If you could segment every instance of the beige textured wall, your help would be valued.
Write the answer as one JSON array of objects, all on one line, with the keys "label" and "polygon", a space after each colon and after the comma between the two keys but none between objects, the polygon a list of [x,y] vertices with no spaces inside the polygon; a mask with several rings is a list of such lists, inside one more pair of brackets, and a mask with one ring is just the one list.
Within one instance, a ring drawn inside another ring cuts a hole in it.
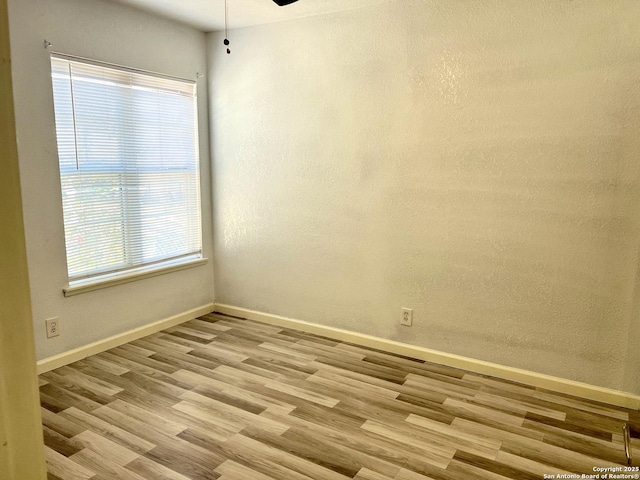
[{"label": "beige textured wall", "polygon": [[[529,2],[404,0],[338,14],[232,31],[230,57],[225,54],[220,33],[209,36],[211,136],[214,171],[214,245],[217,301],[373,335],[607,387],[640,393],[640,385],[632,369],[638,358],[629,336],[640,326],[634,303],[640,241],[639,209],[640,3],[634,0]],[[415,309],[413,328],[398,325],[402,306]]]},{"label": "beige textured wall", "polygon": [[[64,231],[50,69],[49,52],[43,48],[44,38],[52,43],[55,51],[195,80],[197,73],[206,71],[206,34],[194,29],[111,2],[99,0],[9,0],[15,107],[25,224],[37,358],[42,359],[210,303],[213,297],[213,262],[206,265],[67,298],[63,297],[62,289],[67,283]],[[199,103],[200,149],[203,208],[203,248],[205,256],[211,257],[211,232],[210,173],[206,84],[200,79]],[[44,319],[54,316],[60,317],[61,335],[47,340]]]}]

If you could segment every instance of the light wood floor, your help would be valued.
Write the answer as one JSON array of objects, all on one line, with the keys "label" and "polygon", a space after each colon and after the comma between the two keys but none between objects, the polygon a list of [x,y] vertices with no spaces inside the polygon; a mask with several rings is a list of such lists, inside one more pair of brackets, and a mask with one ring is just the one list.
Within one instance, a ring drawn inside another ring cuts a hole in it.
[{"label": "light wood floor", "polygon": [[49,479],[142,480],[194,479],[249,480],[360,480],[541,479],[546,474],[593,473],[593,468],[625,464],[621,427],[626,421],[640,427],[639,413],[340,342],[245,320],[212,314],[41,375],[41,400]]}]

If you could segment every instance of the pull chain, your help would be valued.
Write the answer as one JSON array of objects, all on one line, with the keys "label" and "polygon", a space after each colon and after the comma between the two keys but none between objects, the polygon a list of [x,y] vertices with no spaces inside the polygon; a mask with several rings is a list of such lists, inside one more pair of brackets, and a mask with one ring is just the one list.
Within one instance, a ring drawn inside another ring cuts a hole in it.
[{"label": "pull chain", "polygon": [[225,34],[224,45],[227,46],[226,52],[230,55],[231,51],[228,47],[230,43],[228,37],[229,37],[228,16],[228,0],[225,0]]}]

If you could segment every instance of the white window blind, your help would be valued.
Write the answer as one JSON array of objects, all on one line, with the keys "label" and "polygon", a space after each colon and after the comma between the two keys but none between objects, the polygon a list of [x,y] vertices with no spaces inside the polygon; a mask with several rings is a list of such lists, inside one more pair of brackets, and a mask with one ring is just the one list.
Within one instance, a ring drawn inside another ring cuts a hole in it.
[{"label": "white window blind", "polygon": [[113,275],[201,258],[201,232],[198,149],[195,82],[173,79],[53,54],[51,58],[55,115],[63,205],[69,284],[92,280],[98,277]]}]

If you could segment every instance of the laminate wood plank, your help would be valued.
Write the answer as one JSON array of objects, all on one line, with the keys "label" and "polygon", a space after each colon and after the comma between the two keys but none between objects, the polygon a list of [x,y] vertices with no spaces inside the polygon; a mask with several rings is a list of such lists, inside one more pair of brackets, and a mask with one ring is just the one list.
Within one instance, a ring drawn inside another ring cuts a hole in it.
[{"label": "laminate wood plank", "polygon": [[531,413],[527,413],[525,417],[525,422],[527,422],[527,428],[534,430],[538,430],[540,429],[539,425],[545,425],[557,427],[564,430],[573,432],[599,439],[607,441],[611,441],[612,437],[611,433],[596,429],[587,423],[571,421],[562,421],[544,416]]},{"label": "laminate wood plank", "polygon": [[140,457],[127,464],[126,468],[147,480],[191,480],[190,478],[160,464],[148,459],[145,457]]},{"label": "laminate wood plank", "polygon": [[[505,479],[515,478],[523,480],[540,480],[541,476],[536,473],[532,473],[522,469],[517,468],[515,465],[501,462],[497,460],[497,454],[495,459],[489,459],[474,455],[470,452],[458,451],[447,468],[450,473],[460,473],[461,478],[467,477],[480,478],[498,478]],[[490,477],[483,477],[486,472],[490,473]],[[474,468],[471,471],[469,467]]]},{"label": "laminate wood plank", "polygon": [[482,383],[465,378],[461,379],[431,372],[421,372],[420,374],[412,373],[405,374],[407,381],[422,383],[428,386],[436,385],[449,388],[459,393],[472,396],[476,394],[482,387]]},{"label": "laminate wood plank", "polygon": [[143,348],[147,348],[151,350],[158,351],[164,349],[169,349],[172,351],[179,351],[183,353],[189,353],[193,348],[177,344],[167,339],[167,335],[163,332],[158,332],[133,342],[131,344],[142,346]]},{"label": "laminate wood plank", "polygon": [[270,358],[259,353],[247,359],[242,362],[243,365],[248,365],[270,371],[281,375],[285,378],[305,380],[304,379],[317,372],[315,368],[305,365],[298,365],[282,359],[275,355],[271,355]]},{"label": "laminate wood plank", "polygon": [[[278,435],[284,433],[288,427],[278,422],[273,421],[252,413],[191,391],[188,391],[180,397],[187,403],[195,404],[210,411],[219,412],[225,419],[230,420],[239,424],[249,425],[269,431]],[[179,409],[183,401],[173,407]]]},{"label": "laminate wood plank", "polygon": [[97,416],[141,437],[146,440],[155,444],[154,448],[144,453],[145,457],[186,476],[195,475],[197,479],[202,478],[213,479],[218,478],[216,474],[211,473],[215,467],[225,459],[218,454],[175,436],[167,435],[152,424],[146,424],[134,418],[105,406],[92,413]]},{"label": "laminate wood plank", "polygon": [[188,325],[193,326],[197,325],[203,328],[205,328],[214,332],[226,332],[232,329],[231,328],[223,325],[218,325],[216,320],[210,320],[207,316],[203,316],[196,319],[192,320],[186,323]]},{"label": "laminate wood plank", "polygon": [[[194,455],[188,448],[184,448],[165,446],[158,446],[145,454],[146,458],[167,468],[175,471],[193,480],[215,480],[221,476],[213,471],[217,466],[215,461],[211,461],[207,459],[206,455],[200,456]],[[195,445],[188,443],[192,447]]]},{"label": "laminate wood plank", "polygon": [[84,445],[76,440],[64,436],[55,431],[48,428],[49,427],[43,426],[43,432],[44,444],[50,448],[67,457],[71,456],[84,448]]},{"label": "laminate wood plank", "polygon": [[204,390],[205,396],[209,390],[215,390],[223,394],[265,409],[272,408],[283,409],[288,412],[294,409],[295,406],[267,396],[220,381],[198,373],[186,370],[181,370],[172,375],[185,383],[190,383],[193,387],[194,391]]},{"label": "laminate wood plank", "polygon": [[176,371],[182,369],[194,371],[207,375],[209,374],[218,367],[222,365],[220,362],[207,360],[188,354],[184,354],[177,352],[173,353],[169,352],[165,352],[161,353],[153,354],[152,358],[165,363],[172,365]]},{"label": "laminate wood plank", "polygon": [[[215,343],[202,347],[198,347],[201,353],[205,353],[210,357],[217,361],[221,361],[225,363],[240,363],[250,358],[248,350],[242,349],[237,349],[230,346]],[[198,349],[190,354],[197,355]]]},{"label": "laminate wood plank", "polygon": [[[88,396],[84,396],[61,387],[50,383],[40,388],[41,398],[43,394],[48,396],[51,399],[55,399],[54,403],[56,408],[61,408],[62,410],[74,406],[82,410],[89,412],[103,405],[102,403],[99,403],[94,400],[95,396],[90,392],[85,391],[79,387],[73,388],[78,392],[84,392]],[[43,406],[47,407],[50,402],[43,401]],[[106,404],[109,401],[104,400]]]},{"label": "laminate wood plank", "polygon": [[306,332],[298,331],[291,329],[284,329],[278,334],[278,338],[287,339],[293,343],[295,343],[297,340],[304,339],[313,341],[314,343],[326,345],[335,347],[341,343],[337,340],[322,336]]},{"label": "laminate wood plank", "polygon": [[225,441],[239,430],[225,428],[225,426],[218,422],[211,422],[200,416],[196,415],[192,415],[186,412],[171,407],[170,411],[164,410],[158,412],[166,417],[186,425],[187,429],[176,436],[181,436],[187,432],[199,433],[200,432],[206,432],[206,436],[221,442]]},{"label": "laminate wood plank", "polygon": [[117,348],[122,351],[126,351],[140,356],[149,356],[155,353],[155,349],[148,349],[141,347],[129,343],[127,344],[123,344]]},{"label": "laminate wood plank", "polygon": [[340,368],[346,368],[351,371],[360,373],[368,377],[376,378],[388,382],[399,385],[405,383],[407,374],[404,372],[399,372],[390,368],[361,361],[362,360],[353,360],[342,358],[337,354],[341,353],[336,350],[336,355],[335,357],[324,354],[318,354],[316,362]]},{"label": "laminate wood plank", "polygon": [[[259,324],[246,320],[242,320],[235,323],[222,321],[218,322],[219,325],[230,325],[232,328],[223,334],[221,339],[221,343],[229,343],[230,345],[243,346],[256,346],[264,341],[268,340],[280,345],[285,346],[293,344],[290,338],[282,338],[281,331],[265,331],[261,328],[256,328],[253,326]],[[272,327],[277,330],[279,327]],[[262,325],[269,327],[267,324]]]},{"label": "laminate wood plank", "polygon": [[528,445],[525,449],[521,444],[507,440],[503,444],[501,448],[502,451],[543,463],[545,463],[553,467],[580,474],[592,474],[594,465],[604,467],[617,465],[612,462],[592,457],[541,442]]},{"label": "laminate wood plank", "polygon": [[402,386],[403,381],[399,382],[393,382],[380,378],[377,376],[371,376],[361,372],[350,369],[348,365],[341,364],[338,362],[333,362],[334,364],[323,363],[322,361],[317,360],[310,363],[311,366],[317,369],[317,371],[326,371],[334,373],[347,379],[354,379],[390,390],[398,391],[398,393],[403,393]]},{"label": "laminate wood plank", "polygon": [[528,402],[523,400],[517,400],[512,397],[506,397],[483,392],[479,392],[474,398],[474,402],[484,405],[495,406],[499,406],[507,409],[515,414],[522,414],[531,413],[562,421],[567,418],[567,414],[561,411],[541,407],[532,402]]},{"label": "laminate wood plank", "polygon": [[540,399],[553,403],[573,408],[574,409],[597,414],[614,418],[624,421],[628,421],[630,416],[628,410],[618,408],[608,407],[604,405],[597,405],[591,404],[580,399],[570,398],[539,391],[535,391],[534,397]]},{"label": "laminate wood plank", "polygon": [[196,337],[190,336],[186,334],[182,334],[178,332],[173,333],[169,333],[165,331],[158,338],[167,342],[191,349],[191,350],[203,347],[204,346],[209,345],[211,341]]},{"label": "laminate wood plank", "polygon": [[137,372],[143,372],[146,370],[142,367],[147,367],[153,370],[160,371],[168,374],[173,373],[176,369],[169,364],[157,360],[150,356],[146,357],[129,352],[121,347],[117,347],[97,355],[98,357],[119,365],[128,369],[130,371],[119,375],[123,375],[132,371]]},{"label": "laminate wood plank", "polygon": [[351,478],[300,457],[245,436],[241,434],[237,434],[225,443],[225,447],[242,452],[246,455],[250,455],[259,456],[268,461],[279,464],[287,469],[307,476],[315,480],[346,480]]},{"label": "laminate wood plank", "polygon": [[186,429],[186,425],[170,420],[164,415],[159,415],[148,409],[142,408],[134,404],[120,400],[116,400],[108,405],[110,408],[120,412],[138,420],[144,423],[153,425],[154,428],[169,436],[178,434]]},{"label": "laminate wood plank", "polygon": [[41,408],[41,414],[43,426],[64,436],[70,438],[86,430],[86,428],[78,424],[67,419],[61,415],[58,415],[45,408]]},{"label": "laminate wood plank", "polygon": [[235,376],[239,378],[249,380],[253,382],[264,386],[268,382],[286,379],[284,375],[260,368],[241,363],[231,367],[226,365],[222,365],[215,370],[218,373],[226,374],[228,376]]},{"label": "laminate wood plank", "polygon": [[257,471],[235,462],[231,460],[227,460],[220,465],[215,469],[216,473],[223,475],[221,478],[227,478],[230,480],[244,480],[248,479],[255,480],[279,480],[269,476],[265,475]]},{"label": "laminate wood plank", "polygon": [[494,439],[488,439],[462,432],[448,425],[412,414],[407,417],[406,422],[424,429],[434,440],[446,445],[448,444],[460,452],[464,452],[492,460],[495,459],[502,443]]},{"label": "laminate wood plank", "polygon": [[78,370],[70,369],[72,373],[65,375],[66,379],[94,393],[104,396],[105,398],[109,398],[122,391],[123,391],[123,388],[112,384],[99,378],[87,375]]},{"label": "laminate wood plank", "polygon": [[187,334],[193,337],[197,337],[204,340],[207,340],[207,344],[214,339],[218,335],[211,333],[207,332],[203,332],[202,330],[190,328],[184,324],[165,330],[166,333],[172,334],[176,332]]},{"label": "laminate wood plank", "polygon": [[[422,415],[429,418],[433,418],[444,423],[450,424],[455,416],[442,406],[447,397],[443,396],[439,396],[434,400],[429,396],[431,398],[425,398],[425,396],[406,394],[402,393],[397,396],[394,403],[399,404],[406,404],[403,408],[409,408],[411,412],[416,412],[416,409],[421,409],[417,412],[423,411]],[[436,415],[441,418],[434,417]]]},{"label": "laminate wood plank", "polygon": [[476,399],[476,403],[485,403],[489,402],[490,407],[494,405],[491,401],[492,400],[482,396],[489,394],[493,397],[504,398],[508,396],[508,401],[512,404],[510,405],[504,402],[498,402],[495,407],[507,412],[512,411],[520,411],[525,408],[527,412],[560,420],[566,420],[567,415],[576,412],[580,413],[581,409],[560,403],[550,401],[549,398],[544,399],[534,395],[509,390],[506,396],[504,390],[500,390],[497,386],[482,386],[481,392]]},{"label": "laminate wood plank", "polygon": [[268,351],[264,353],[272,352],[289,359],[292,359],[306,365],[318,358],[314,355],[306,354],[293,350],[290,348],[267,341],[260,344],[258,346],[259,349]]},{"label": "laminate wood plank", "polygon": [[456,452],[455,448],[445,446],[414,436],[409,432],[396,426],[383,424],[368,420],[360,427],[365,430],[388,438],[407,445],[414,445],[424,450],[424,459],[435,466],[441,468],[446,468]]},{"label": "laminate wood plank", "polygon": [[545,435],[539,432],[527,430],[526,428],[493,422],[489,421],[485,423],[458,417],[450,425],[460,431],[468,433],[482,438],[493,439],[503,442],[508,441],[519,443],[525,447],[532,445],[536,442],[542,442]]},{"label": "laminate wood plank", "polygon": [[397,475],[394,480],[448,480],[448,476],[444,477],[443,476],[435,477],[431,477],[419,474],[415,472],[404,469],[402,469]]},{"label": "laminate wood plank", "polygon": [[182,401],[173,406],[174,409],[192,416],[192,417],[201,419],[205,422],[213,424],[225,431],[240,432],[245,427],[245,423],[236,419],[227,418],[223,413],[215,409],[208,408],[200,404],[187,401]]},{"label": "laminate wood plank", "polygon": [[204,349],[200,348],[196,348],[186,355],[192,359],[202,360],[212,365],[211,369],[216,368],[216,366],[226,366],[235,368],[241,364],[241,362],[229,356],[216,353],[215,350],[208,348]]},{"label": "laminate wood plank", "polygon": [[546,433],[544,439],[545,443],[583,454],[592,457],[596,457],[611,462],[621,464],[625,463],[626,459],[624,451],[610,442],[606,446],[599,443],[579,440],[560,434],[552,434]]},{"label": "laminate wood plank", "polygon": [[403,384],[403,388],[399,391],[418,396],[423,396],[435,393],[450,399],[469,400],[476,398],[477,391],[467,390],[463,391],[457,386],[440,382],[434,381],[430,383],[417,381],[413,379],[408,379]]},{"label": "laminate wood plank", "polygon": [[220,334],[216,338],[215,343],[219,345],[224,345],[242,347],[257,347],[261,341],[256,335],[252,335],[246,332],[242,332],[241,330],[234,330],[232,329],[226,332]]},{"label": "laminate wood plank", "polygon": [[481,385],[481,388],[486,387],[498,389],[499,391],[513,393],[521,395],[525,395],[538,398],[536,394],[540,393],[534,387],[514,382],[504,380],[500,380],[478,374],[465,373],[462,378],[463,380],[467,380]]},{"label": "laminate wood plank", "polygon": [[84,449],[89,449],[101,455],[103,459],[108,460],[118,465],[123,466],[138,457],[140,455],[134,451],[120,445],[90,430],[86,430],[73,438],[83,445]]},{"label": "laminate wood plank", "polygon": [[620,431],[625,423],[625,421],[617,418],[579,410],[573,410],[569,412],[568,411],[566,419],[568,422],[581,423],[585,423],[589,425],[593,428],[604,433],[616,433]]},{"label": "laminate wood plank", "polygon": [[121,375],[129,371],[129,368],[127,368],[99,357],[100,356],[94,355],[74,363],[74,365],[84,365],[91,366],[95,368],[114,375]]},{"label": "laminate wood plank", "polygon": [[393,478],[399,470],[401,465],[406,465],[410,460],[410,455],[403,449],[393,448],[389,442],[372,442],[371,437],[367,432],[363,432],[357,427],[332,428],[323,423],[321,418],[316,418],[312,421],[290,415],[266,411],[261,415],[276,419],[292,427],[284,436],[289,436],[289,431],[294,430],[302,443],[309,443],[309,439],[319,438],[321,443],[318,449],[326,453],[328,451],[324,445],[329,445],[329,449],[337,448],[343,452],[347,452],[362,464],[377,472]]},{"label": "laminate wood plank", "polygon": [[243,465],[252,470],[264,475],[274,477],[275,479],[300,480],[314,480],[314,478],[286,467],[275,461],[270,460],[258,455],[253,455],[246,449],[238,448],[237,445],[229,445],[233,448],[226,448],[226,444],[222,446],[228,458],[239,464]]},{"label": "laminate wood plank", "polygon": [[[271,355],[265,355],[259,350],[255,356],[246,359],[233,367],[243,371],[274,380],[303,380],[317,371],[314,368],[295,364],[285,360],[281,360],[277,354]],[[252,349],[247,349],[248,353],[252,353]]]},{"label": "laminate wood plank", "polygon": [[600,436],[591,432],[587,434],[581,432],[577,432],[567,427],[567,422],[556,422],[558,425],[550,425],[545,417],[543,422],[525,419],[523,426],[528,429],[537,431],[543,434],[545,439],[556,436],[577,442],[581,444],[593,446],[597,450],[601,449],[604,454],[607,449],[614,447],[613,434],[607,434]]},{"label": "laminate wood plank", "polygon": [[104,406],[93,411],[92,415],[108,423],[128,432],[133,435],[139,437],[149,443],[155,445],[152,449],[158,446],[171,445],[176,437],[167,435],[152,424],[147,424],[141,421],[108,406]]},{"label": "laminate wood plank", "polygon": [[217,320],[216,324],[219,326],[226,326],[232,329],[238,329],[246,332],[248,331],[258,335],[271,336],[277,335],[282,332],[283,328],[279,327],[257,322],[251,320],[234,318],[227,316],[215,315],[212,317]]},{"label": "laminate wood plank", "polygon": [[220,426],[216,425],[214,429],[208,428],[190,427],[177,435],[177,437],[200,448],[218,453],[220,444],[226,441],[238,432],[226,430],[224,434],[221,434]]},{"label": "laminate wood plank", "polygon": [[[556,467],[552,467],[546,464],[515,455],[500,450],[495,461],[507,466],[534,476],[541,480],[545,474],[564,475],[572,475],[569,471],[560,469]],[[515,479],[519,477],[511,477]],[[564,478],[570,478],[569,476]]]},{"label": "laminate wood plank", "polygon": [[358,472],[354,478],[354,480],[393,480],[395,477],[395,475],[392,477],[385,476],[377,472],[370,470],[363,466]]},{"label": "laminate wood plank", "polygon": [[325,442],[329,442],[347,450],[359,452],[359,455],[365,455],[362,461],[370,468],[387,474],[393,477],[402,465],[422,472],[428,465],[422,461],[423,451],[413,446],[407,447],[375,435],[353,426],[341,426],[324,423],[321,417],[314,417],[306,419],[280,413],[266,411],[261,415],[279,420],[291,426],[308,438],[320,437]]},{"label": "laminate wood plank", "polygon": [[[54,392],[54,396],[51,396],[44,393],[41,388],[39,394],[41,407],[49,411],[54,413],[58,413],[64,410],[70,406],[70,404],[62,399],[58,398]],[[48,383],[44,385],[48,385]]]},{"label": "laminate wood plank", "polygon": [[264,411],[267,407],[254,403],[248,397],[240,398],[238,396],[230,394],[208,386],[194,387],[191,391],[198,394],[225,404],[245,411],[249,413],[258,415]]},{"label": "laminate wood plank", "polygon": [[229,330],[228,328],[214,325],[216,323],[207,322],[201,318],[197,318],[188,321],[180,325],[193,330],[197,330],[202,332],[211,334],[217,336],[218,331],[225,331]]},{"label": "laminate wood plank", "polygon": [[474,403],[462,401],[455,398],[448,398],[443,402],[443,406],[460,418],[465,414],[467,418],[482,419],[492,423],[517,426],[522,426],[524,419],[524,414],[513,414],[505,413],[499,410],[493,409],[486,405],[478,405]]},{"label": "laminate wood plank", "polygon": [[164,340],[169,340],[172,338],[180,338],[189,341],[193,345],[209,345],[215,336],[211,336],[201,333],[196,330],[189,330],[184,328],[180,329],[178,328],[171,331],[165,330],[163,335],[159,337]]},{"label": "laminate wood plank", "polygon": [[[399,471],[399,467],[376,456],[361,448],[355,448],[345,442],[337,445],[333,435],[327,437],[321,432],[316,433],[308,428],[301,428],[294,426],[280,436],[276,444],[289,446],[288,451],[293,452],[295,448],[300,448],[302,458],[314,457],[316,463],[326,466],[333,465],[332,470],[347,474],[352,477],[365,466],[377,472],[387,476],[394,476]],[[286,443],[280,443],[283,439]],[[245,430],[242,435],[246,435]]]},{"label": "laminate wood plank", "polygon": [[224,335],[220,335],[216,340],[220,340],[220,343],[225,344],[231,347],[243,348],[246,347],[256,347],[266,341],[284,347],[290,347],[296,344],[298,341],[286,336],[282,336],[282,332],[276,333],[263,333],[246,329],[240,326],[227,331]]},{"label": "laminate wood plank", "polygon": [[280,382],[271,381],[264,385],[267,389],[271,389],[280,392],[286,393],[292,396],[328,407],[333,407],[340,401],[338,400],[310,390],[301,388]]},{"label": "laminate wood plank", "polygon": [[57,388],[64,390],[68,395],[69,399],[73,399],[82,403],[97,404],[106,404],[113,400],[112,395],[101,393],[87,387],[85,382],[77,378],[75,380],[66,375],[59,375],[56,370],[42,374],[50,383],[40,388],[40,391],[46,393]]},{"label": "laminate wood plank", "polygon": [[[108,371],[101,367],[97,364],[87,359],[80,360],[82,361],[75,362],[68,367],[79,372],[91,378],[102,380],[112,385],[120,387],[123,392],[127,387],[127,381],[120,376],[121,374],[115,374]],[[126,369],[123,373],[127,373],[131,370]]]},{"label": "laminate wood plank", "polygon": [[110,440],[119,445],[138,454],[143,454],[155,447],[155,444],[148,441],[111,423],[96,417],[81,410],[72,407],[61,413],[60,416]]},{"label": "laminate wood plank", "polygon": [[66,480],[91,480],[96,474],[96,472],[90,470],[77,463],[45,445],[44,450],[44,454],[48,473],[49,472],[53,475]]},{"label": "laminate wood plank", "polygon": [[320,441],[317,435],[301,443],[299,434],[293,438],[288,438],[289,429],[284,435],[275,435],[249,427],[243,430],[242,435],[258,442],[275,450],[287,452],[297,458],[302,459],[349,478],[352,478],[362,466],[353,457],[348,455],[345,449],[334,448],[336,446],[329,446]]},{"label": "laminate wood plank", "polygon": [[[397,423],[403,422],[408,413],[419,413],[419,409],[415,409],[411,408],[404,412],[402,409],[394,408],[400,402],[388,401],[375,401],[360,397],[344,398],[340,399],[340,403],[332,409],[337,413],[352,416],[359,419],[363,423],[368,419],[382,422]],[[446,416],[443,420],[450,420]],[[441,418],[436,419],[441,420]]]},{"label": "laminate wood plank", "polygon": [[[451,473],[456,478],[473,478],[479,480],[509,480],[509,478],[487,469],[486,464],[481,464],[481,467],[458,461],[455,457],[447,468],[447,472]],[[524,479],[529,480],[525,475]]]},{"label": "laminate wood plank", "polygon": [[157,391],[149,391],[146,389],[144,384],[142,385],[123,377],[121,379],[122,385],[126,387],[124,391],[119,393],[114,396],[114,400],[118,399],[122,400],[145,407],[162,409],[170,407],[179,401],[178,397],[172,396],[163,391],[160,393]]},{"label": "laminate wood plank", "polygon": [[187,340],[171,338],[172,339],[164,339],[156,337],[146,337],[133,341],[132,345],[141,347],[148,350],[152,350],[155,354],[159,353],[166,354],[170,354],[176,352],[185,354],[190,352],[197,347]]},{"label": "laminate wood plank", "polygon": [[348,395],[368,396],[371,395],[391,399],[395,399],[399,394],[396,390],[392,390],[353,379],[348,383],[344,382],[342,377],[331,372],[320,370],[309,376],[306,381],[315,383],[330,388],[335,391],[341,391]]},{"label": "laminate wood plank", "polygon": [[132,371],[122,374],[121,377],[131,381],[134,384],[155,396],[162,397],[168,400],[176,399],[187,390],[168,382],[164,382],[153,377]]}]

